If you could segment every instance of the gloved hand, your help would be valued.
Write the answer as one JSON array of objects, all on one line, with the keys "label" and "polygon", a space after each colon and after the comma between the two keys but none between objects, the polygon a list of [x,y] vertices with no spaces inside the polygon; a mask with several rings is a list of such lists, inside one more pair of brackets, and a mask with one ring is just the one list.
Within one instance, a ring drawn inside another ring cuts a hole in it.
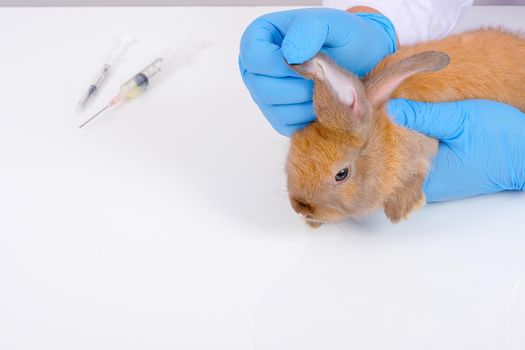
[{"label": "gloved hand", "polygon": [[417,102],[404,99],[397,99],[389,101],[388,110],[396,123],[440,140],[439,148],[424,186],[427,202],[438,202],[509,190],[523,190],[525,186],[525,114],[513,107],[495,101],[479,100],[468,100],[456,102],[432,103]]},{"label": "gloved hand", "polygon": [[287,62],[291,64],[300,64],[311,58],[320,51],[334,59],[338,64],[360,76],[366,75],[380,60],[396,50],[396,34],[392,24],[386,17],[378,14],[353,14],[339,10],[323,8],[311,8],[286,11],[267,14],[257,19],[248,26],[241,40],[239,62],[242,78],[252,97],[271,124],[279,133],[288,136],[315,119],[312,102],[312,82],[305,80],[287,66]]}]

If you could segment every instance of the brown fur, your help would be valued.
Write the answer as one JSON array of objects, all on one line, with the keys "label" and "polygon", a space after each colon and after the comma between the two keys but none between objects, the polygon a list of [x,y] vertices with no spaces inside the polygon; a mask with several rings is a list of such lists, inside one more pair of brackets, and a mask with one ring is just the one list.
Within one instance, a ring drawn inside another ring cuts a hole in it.
[{"label": "brown fur", "polygon": [[[351,83],[356,85],[358,103],[348,106],[341,102],[334,90],[322,76],[327,70],[312,65],[321,58],[295,68],[301,75],[314,80],[314,103],[318,120],[293,135],[287,163],[288,189],[292,206],[298,213],[304,216],[309,226],[318,227],[321,223],[350,218],[357,218],[381,207],[393,223],[407,217],[409,213],[425,203],[422,186],[428,172],[429,165],[437,150],[437,141],[417,133],[393,124],[385,111],[384,104],[390,96],[432,102],[461,100],[470,98],[491,99],[513,105],[525,111],[525,40],[519,36],[498,30],[479,30],[409,47],[403,47],[396,53],[385,58],[364,80],[364,99],[354,75],[339,71]],[[431,50],[437,50],[447,53],[450,58],[450,65],[438,72],[425,72],[410,76],[421,71],[414,66],[425,60],[430,67],[422,70],[433,71],[443,67],[443,59],[432,54],[414,59],[412,55]],[[351,173],[344,183],[334,183],[334,175],[348,165]],[[432,67],[432,57],[442,61]]]},{"label": "brown fur", "polygon": [[512,105],[525,112],[525,40],[523,36],[504,31],[492,29],[484,29],[455,35],[442,39],[407,47],[403,47],[396,53],[387,57],[378,64],[370,76],[374,76],[378,72],[396,62],[415,53],[430,50],[437,50],[447,53],[451,59],[451,64],[438,73],[423,73],[410,77],[394,91],[392,98],[401,97],[421,101],[436,102],[469,99],[490,99]]}]

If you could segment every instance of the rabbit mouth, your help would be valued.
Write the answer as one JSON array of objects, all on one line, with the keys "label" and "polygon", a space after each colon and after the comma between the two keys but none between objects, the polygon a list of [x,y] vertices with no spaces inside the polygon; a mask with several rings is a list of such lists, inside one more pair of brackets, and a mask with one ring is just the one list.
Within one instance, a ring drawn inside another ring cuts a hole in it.
[{"label": "rabbit mouth", "polygon": [[311,217],[304,217],[306,224],[312,228],[319,228],[324,222],[325,221],[318,220]]}]

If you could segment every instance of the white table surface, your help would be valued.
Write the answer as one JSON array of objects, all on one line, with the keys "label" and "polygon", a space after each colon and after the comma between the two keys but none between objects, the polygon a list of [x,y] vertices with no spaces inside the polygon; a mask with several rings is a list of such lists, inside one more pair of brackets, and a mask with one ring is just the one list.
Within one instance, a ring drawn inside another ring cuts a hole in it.
[{"label": "white table surface", "polygon": [[[525,194],[506,193],[426,207],[401,224],[391,226],[381,212],[360,222],[326,225],[317,230],[310,229],[290,209],[286,195],[283,165],[288,140],[275,133],[262,117],[241,82],[237,66],[238,42],[244,27],[257,16],[278,8],[13,8],[0,10],[1,76],[0,101],[0,350],[141,349],[521,349],[525,348]],[[211,48],[198,54],[192,64],[175,72],[140,99],[108,114],[86,131],[76,127],[108,99],[122,81],[139,69],[162,48],[188,35],[211,42]],[[116,37],[126,32],[139,38],[88,112],[78,115],[73,108]],[[472,8],[459,27],[466,28],[489,23],[524,29],[525,8]]]}]

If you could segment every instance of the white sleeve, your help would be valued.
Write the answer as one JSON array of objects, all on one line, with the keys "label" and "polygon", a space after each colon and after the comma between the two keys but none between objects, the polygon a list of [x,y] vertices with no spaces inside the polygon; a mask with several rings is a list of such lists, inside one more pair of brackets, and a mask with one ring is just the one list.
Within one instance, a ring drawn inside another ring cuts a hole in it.
[{"label": "white sleeve", "polygon": [[447,35],[452,31],[465,8],[472,6],[473,0],[323,0],[323,6],[336,8],[345,10],[353,6],[367,6],[376,9],[390,19],[394,25],[399,41],[401,45],[408,45],[423,41],[440,38]]}]

